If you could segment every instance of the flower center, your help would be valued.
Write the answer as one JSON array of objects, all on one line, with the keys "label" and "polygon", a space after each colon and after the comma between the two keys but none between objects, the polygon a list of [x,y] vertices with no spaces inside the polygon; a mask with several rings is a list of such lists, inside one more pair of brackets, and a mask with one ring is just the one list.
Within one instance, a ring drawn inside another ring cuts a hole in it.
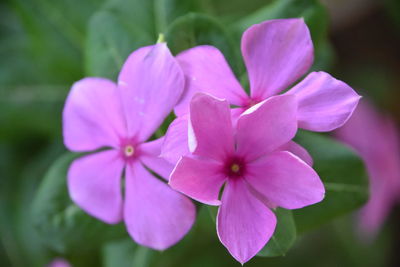
[{"label": "flower center", "polygon": [[241,158],[236,158],[236,157],[227,160],[224,167],[224,172],[226,175],[227,176],[231,178],[236,178],[241,177],[245,174],[246,170],[246,165],[243,159]]},{"label": "flower center", "polygon": [[261,102],[258,98],[249,98],[244,106],[245,109],[248,109]]},{"label": "flower center", "polygon": [[237,164],[232,164],[231,167],[231,171],[235,173],[238,173],[240,170],[240,166]]},{"label": "flower center", "polygon": [[132,145],[128,145],[126,146],[125,146],[124,150],[124,154],[126,157],[130,157],[134,155],[135,154],[135,150],[133,146]]}]

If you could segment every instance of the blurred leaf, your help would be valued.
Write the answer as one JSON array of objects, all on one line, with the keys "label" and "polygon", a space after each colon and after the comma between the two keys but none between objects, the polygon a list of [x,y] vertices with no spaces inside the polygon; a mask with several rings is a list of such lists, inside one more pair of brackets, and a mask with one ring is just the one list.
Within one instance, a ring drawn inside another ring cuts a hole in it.
[{"label": "blurred leaf", "polygon": [[13,143],[19,141],[33,145],[35,142],[31,140],[38,137],[44,139],[56,138],[59,139],[61,135],[61,115],[64,100],[67,94],[68,86],[51,86],[40,85],[38,86],[8,86],[0,87],[0,104],[1,108],[0,117],[0,121],[3,127],[0,133],[0,139],[6,140]]},{"label": "blurred leaf", "polygon": [[88,215],[74,204],[71,201],[68,194],[66,182],[66,176],[69,165],[77,156],[76,154],[68,153],[57,160],[48,171],[37,192],[33,203],[32,212],[33,223],[39,232],[44,243],[60,253],[65,253],[73,251],[80,251],[89,250],[100,246],[102,242],[126,236],[125,227],[121,224],[114,226],[108,225]]},{"label": "blurred leaf", "polygon": [[284,256],[287,252],[293,245],[296,239],[296,227],[291,210],[287,210],[280,208],[278,208],[274,211],[277,218],[277,226],[273,235],[267,244],[257,255],[258,256],[269,257]]},{"label": "blurred leaf", "polygon": [[400,29],[400,1],[396,0],[384,0],[386,12],[387,12],[389,16],[398,28],[399,31]]},{"label": "blurred leaf", "polygon": [[235,19],[242,17],[250,13],[254,12],[274,0],[259,0],[243,1],[221,0],[198,0],[207,3],[209,7],[208,9],[209,13],[215,16],[221,16],[230,18]]},{"label": "blurred leaf", "polygon": [[[60,142],[56,142],[44,147],[40,147],[40,152],[36,154],[35,159],[26,164],[21,171],[21,176],[18,187],[19,193],[17,194],[18,198],[14,203],[18,203],[18,208],[14,211],[17,214],[14,226],[17,230],[16,236],[21,247],[20,252],[19,250],[20,255],[24,255],[23,259],[26,265],[35,265],[32,263],[42,266],[45,264],[49,254],[45,247],[40,242],[41,239],[32,222],[31,204],[37,190],[44,174],[55,157],[59,156],[63,148]],[[14,194],[16,193],[17,188],[13,188]],[[16,168],[20,167],[19,163]]]},{"label": "blurred leaf", "polygon": [[148,1],[134,0],[128,1],[116,0],[112,0],[106,3],[104,8],[93,15],[89,22],[88,37],[86,44],[85,65],[86,74],[90,76],[96,76],[107,77],[115,80],[120,69],[123,63],[129,54],[140,47],[155,44],[158,34],[164,32],[171,21],[175,18],[190,11],[194,11],[198,9],[196,1],[191,0],[187,1],[181,0],[162,0]]},{"label": "blurred leaf", "polygon": [[62,150],[61,144],[57,142],[49,144],[46,142],[38,142],[35,148],[26,141],[27,144],[19,146],[10,142],[5,143],[0,137],[0,162],[2,162],[0,169],[0,177],[2,177],[0,184],[0,239],[7,252],[6,260],[8,258],[12,263],[2,265],[0,259],[0,266],[44,266],[47,260],[47,252],[41,243],[37,232],[32,224],[31,209],[31,202],[42,177],[49,165]]},{"label": "blurred leaf", "polygon": [[[102,11],[95,14],[91,19],[89,25],[89,30],[85,58],[86,56],[85,63],[86,75],[91,76],[107,77],[115,80],[126,57],[136,48],[150,44],[154,37],[154,33],[147,33],[144,28],[140,27],[140,24],[133,22],[131,27],[129,23],[121,21],[121,17],[110,12],[106,11]],[[137,29],[132,25],[138,25]]]},{"label": "blurred leaf", "polygon": [[27,54],[25,50],[28,39],[24,31],[17,15],[13,12],[11,8],[4,3],[0,3],[0,56],[2,60],[0,62],[0,85],[20,84],[29,81],[36,81],[36,70],[33,70],[34,63],[27,58]]},{"label": "blurred leaf", "polygon": [[85,50],[85,68],[87,76],[97,76],[115,79],[123,63],[128,55],[137,48],[155,43],[156,37],[156,33],[154,27],[154,22],[152,1],[146,1],[134,0],[132,1],[117,1],[109,2],[106,8],[94,14],[90,20],[88,30],[88,37]]},{"label": "blurred leaf", "polygon": [[138,246],[133,256],[134,260],[133,259],[133,264],[130,266],[138,266],[145,267],[150,266],[150,263],[153,257],[152,257],[155,253],[155,251],[148,248],[142,246]]},{"label": "blurred leaf", "polygon": [[26,52],[29,52],[34,68],[31,69],[38,75],[38,82],[53,83],[63,83],[78,79],[82,74],[81,61],[82,53],[86,32],[86,22],[90,16],[100,5],[102,0],[81,1],[77,0],[60,1],[42,0],[12,0],[13,7],[21,20],[28,38],[28,42],[26,45]]},{"label": "blurred leaf", "polygon": [[210,216],[211,216],[212,221],[215,223],[216,223],[216,218],[218,214],[218,212],[219,206],[206,205],[208,211]]},{"label": "blurred leaf", "polygon": [[363,162],[352,150],[340,143],[328,137],[318,134],[306,132],[300,132],[295,139],[308,150],[314,160],[314,164],[313,168],[316,170],[323,182],[326,190],[325,199],[321,202],[305,208],[293,211],[298,231],[303,232],[319,226],[339,216],[354,210],[362,206],[368,199],[368,181]]},{"label": "blurred leaf", "polygon": [[202,2],[198,0],[154,0],[155,17],[156,23],[156,28],[159,33],[166,33],[168,26],[178,17],[186,15],[190,12],[196,12],[203,11],[205,8]]},{"label": "blurred leaf", "polygon": [[131,239],[122,239],[124,240],[113,241],[105,244],[102,250],[103,260],[103,267],[111,267],[118,266],[123,267],[132,266],[132,261],[133,263],[135,249],[138,247]]},{"label": "blurred leaf", "polygon": [[103,267],[112,267],[116,266],[121,267],[137,267],[135,266],[145,267],[149,266],[152,258],[151,257],[155,252],[148,248],[140,246],[134,243],[130,238],[124,239],[107,243],[103,248]]}]

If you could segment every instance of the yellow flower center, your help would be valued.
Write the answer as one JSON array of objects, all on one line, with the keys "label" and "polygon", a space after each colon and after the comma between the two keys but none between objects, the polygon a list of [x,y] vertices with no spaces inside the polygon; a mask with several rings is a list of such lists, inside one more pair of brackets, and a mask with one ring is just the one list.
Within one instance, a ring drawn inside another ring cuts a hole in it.
[{"label": "yellow flower center", "polygon": [[238,173],[240,169],[240,166],[237,164],[232,164],[231,167],[231,171],[235,173]]},{"label": "yellow flower center", "polygon": [[132,157],[130,156],[134,155],[135,151],[134,147],[130,145],[127,145],[124,150],[124,153],[126,157]]}]

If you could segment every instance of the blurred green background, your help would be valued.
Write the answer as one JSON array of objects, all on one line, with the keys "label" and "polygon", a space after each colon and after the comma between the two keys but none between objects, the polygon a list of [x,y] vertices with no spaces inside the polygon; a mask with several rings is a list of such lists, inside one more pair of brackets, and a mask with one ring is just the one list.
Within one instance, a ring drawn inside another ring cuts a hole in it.
[{"label": "blurred green background", "polygon": [[[310,28],[315,46],[316,58],[313,69],[327,71],[349,84],[362,95],[370,98],[400,123],[400,2],[396,0],[336,0],[322,2],[309,0],[145,0],[1,0],[0,5],[0,266],[44,266],[56,257],[64,257],[76,266],[239,266],[219,242],[215,232],[215,224],[207,208],[200,206],[198,220],[194,228],[181,243],[164,252],[157,252],[135,245],[125,232],[123,225],[107,226],[91,218],[72,205],[64,205],[68,200],[63,173],[72,155],[63,156],[54,166],[55,160],[65,154],[61,132],[61,114],[65,98],[73,82],[87,76],[100,76],[114,79],[127,55],[138,47],[155,43],[159,33],[164,33],[171,49],[174,53],[199,44],[212,44],[222,50],[238,77],[246,84],[245,71],[240,55],[240,37],[245,29],[255,23],[274,18],[304,17]],[[392,214],[375,240],[369,243],[361,242],[357,236],[353,213],[348,213],[305,233],[297,226],[297,238],[286,242],[294,245],[281,257],[256,257],[245,266],[400,266],[398,251],[400,247],[400,213],[398,208]],[[347,212],[361,205],[362,201],[348,207]]]}]

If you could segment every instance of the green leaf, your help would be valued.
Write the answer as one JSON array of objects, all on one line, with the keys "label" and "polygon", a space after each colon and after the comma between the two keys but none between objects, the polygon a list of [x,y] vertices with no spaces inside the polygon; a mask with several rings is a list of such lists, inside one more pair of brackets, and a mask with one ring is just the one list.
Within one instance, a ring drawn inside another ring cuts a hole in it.
[{"label": "green leaf", "polygon": [[326,192],[325,197],[323,201],[314,205],[301,209],[293,211],[298,231],[303,232],[319,226],[339,216],[354,210],[362,206],[368,199],[368,181],[363,163],[359,156],[346,146],[328,137],[318,134],[306,132],[300,132],[296,138],[297,142],[306,148],[314,159],[314,164],[313,168],[317,171],[324,184]]},{"label": "green leaf", "polygon": [[85,54],[85,68],[87,76],[95,76],[106,77],[112,79],[116,79],[118,73],[127,56],[133,51],[139,47],[151,44],[155,42],[156,34],[154,30],[154,22],[151,1],[138,1],[120,2],[114,2],[109,4],[105,9],[98,12],[93,15],[89,23]]},{"label": "green leaf", "polygon": [[258,256],[269,257],[284,256],[287,252],[293,245],[296,239],[296,227],[294,219],[291,211],[280,208],[278,208],[274,211],[277,218],[277,226],[273,235],[267,244],[257,255]]},{"label": "green leaf", "polygon": [[114,0],[106,3],[105,7],[92,16],[89,23],[88,32],[88,38],[86,43],[85,64],[86,74],[90,76],[98,76],[116,79],[122,65],[129,54],[140,47],[155,44],[159,33],[164,33],[169,24],[177,17],[191,11],[198,10],[198,6],[196,1],[172,0],[158,0],[150,1],[134,0],[128,1]]},{"label": "green leaf", "polygon": [[[77,156],[76,154],[68,153],[56,160],[45,176],[36,194],[32,208],[32,214],[33,222],[41,237],[43,242],[59,253],[68,253],[68,252],[89,250],[98,247],[102,242],[126,236],[125,227],[121,224],[114,226],[108,225],[88,215],[74,204],[71,201],[68,194],[66,182],[66,176],[69,165]],[[84,239],[84,247],[82,244]]]},{"label": "green leaf", "polygon": [[85,38],[86,22],[90,16],[97,8],[100,4],[102,0],[83,1],[77,0],[60,1],[38,0],[12,0],[12,4],[22,23],[27,39],[24,43],[25,49],[19,52],[28,54],[29,60],[33,62],[31,70],[36,75],[35,79],[42,83],[68,83],[82,76],[82,70],[80,62],[82,55],[82,50]]},{"label": "green leaf", "polygon": [[152,257],[155,252],[148,248],[140,246],[133,242],[131,238],[127,238],[119,240],[110,242],[106,244],[103,248],[103,267],[112,267],[116,266],[121,267],[136,267],[134,266],[146,267],[150,264]]},{"label": "green leaf", "polygon": [[210,216],[211,216],[212,221],[215,223],[216,223],[216,219],[218,212],[219,206],[214,206],[208,205],[206,206]]}]

